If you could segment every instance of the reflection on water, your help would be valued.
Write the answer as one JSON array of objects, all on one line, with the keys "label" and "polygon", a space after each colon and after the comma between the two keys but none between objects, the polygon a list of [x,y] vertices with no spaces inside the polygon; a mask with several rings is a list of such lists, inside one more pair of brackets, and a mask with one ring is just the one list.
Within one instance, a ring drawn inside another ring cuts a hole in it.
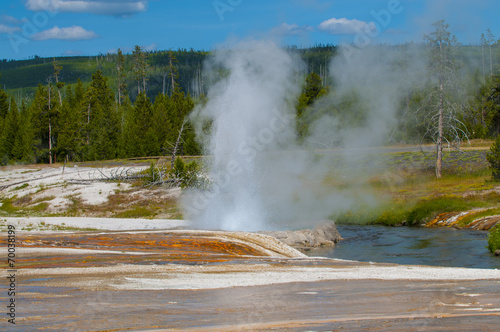
[{"label": "reflection on water", "polygon": [[500,257],[496,257],[487,250],[487,232],[470,230],[458,230],[450,228],[417,228],[373,226],[356,226],[338,225],[338,230],[344,239],[335,248],[326,250],[309,252],[309,256],[320,256],[351,260],[418,265],[425,265],[455,267],[482,268],[500,268]]}]

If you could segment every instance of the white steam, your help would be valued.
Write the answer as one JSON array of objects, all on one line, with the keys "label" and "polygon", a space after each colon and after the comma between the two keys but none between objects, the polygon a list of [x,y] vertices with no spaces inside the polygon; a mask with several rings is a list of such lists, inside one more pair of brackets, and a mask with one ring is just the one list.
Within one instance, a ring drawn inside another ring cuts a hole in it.
[{"label": "white steam", "polygon": [[[304,65],[300,60],[271,42],[253,41],[240,43],[228,50],[219,51],[205,66],[209,74],[218,76],[215,84],[209,90],[207,103],[195,109],[194,116],[198,136],[203,137],[207,155],[209,176],[213,183],[211,190],[189,190],[184,197],[183,204],[186,216],[199,227],[232,230],[294,229],[314,226],[314,222],[324,219],[336,211],[346,211],[359,202],[376,202],[374,198],[357,188],[337,186],[338,182],[346,181],[360,174],[347,171],[343,173],[344,179],[331,179],[333,165],[330,159],[298,145],[295,132],[295,103],[302,87]],[[406,65],[403,72],[394,64],[401,59],[383,55],[381,50],[367,50],[355,54],[348,62],[338,58],[333,61],[330,72],[334,75],[336,83],[332,93],[319,100],[316,106],[322,115],[310,128],[310,142],[329,142],[341,139],[347,147],[371,146],[382,142],[401,97],[414,82],[409,71],[416,72]],[[328,107],[342,107],[340,99],[355,90],[360,97],[360,101],[369,112],[364,126],[338,128],[342,120],[336,112],[328,111]],[[207,118],[212,122],[211,132],[207,134],[204,130]]]}]

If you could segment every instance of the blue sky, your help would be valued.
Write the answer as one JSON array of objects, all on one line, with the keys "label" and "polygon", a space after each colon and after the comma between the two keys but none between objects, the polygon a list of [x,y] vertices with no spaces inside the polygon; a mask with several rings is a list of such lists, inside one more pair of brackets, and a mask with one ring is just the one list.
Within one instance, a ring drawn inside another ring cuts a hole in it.
[{"label": "blue sky", "polygon": [[357,43],[361,45],[369,43],[397,43],[409,41],[421,42],[424,34],[430,31],[432,23],[443,18],[450,24],[450,29],[463,44],[479,44],[481,35],[489,27],[496,39],[500,38],[500,0],[258,0],[2,0],[0,6],[0,59],[24,59],[37,55],[44,57],[71,55],[96,55],[101,53],[114,52],[119,48],[128,54],[136,44],[150,50],[179,49],[177,48],[213,50],[229,40],[248,38],[272,38],[283,44],[291,44],[305,47],[320,43],[325,44]]}]

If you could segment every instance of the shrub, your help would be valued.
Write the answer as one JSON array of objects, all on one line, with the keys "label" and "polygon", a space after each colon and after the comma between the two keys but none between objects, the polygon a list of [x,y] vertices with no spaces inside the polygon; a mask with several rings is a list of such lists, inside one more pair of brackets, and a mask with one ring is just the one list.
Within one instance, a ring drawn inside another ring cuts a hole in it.
[{"label": "shrub", "polygon": [[171,176],[179,182],[181,188],[188,188],[190,187],[195,188],[204,189],[208,188],[209,184],[207,178],[203,175],[200,165],[194,161],[187,164],[184,163],[181,158],[177,158],[174,163],[174,167],[171,171]]},{"label": "shrub", "polygon": [[498,135],[495,141],[486,156],[487,160],[490,164],[490,167],[492,171],[492,176],[495,181],[500,181],[500,135]]},{"label": "shrub", "polygon": [[488,248],[493,254],[496,250],[500,250],[500,225],[497,225],[492,229],[488,235]]}]

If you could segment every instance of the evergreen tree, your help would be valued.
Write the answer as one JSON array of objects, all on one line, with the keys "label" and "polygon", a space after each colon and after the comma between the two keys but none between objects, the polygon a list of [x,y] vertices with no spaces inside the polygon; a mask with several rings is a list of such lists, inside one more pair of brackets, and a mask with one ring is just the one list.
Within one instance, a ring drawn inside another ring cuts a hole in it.
[{"label": "evergreen tree", "polygon": [[32,116],[29,108],[23,100],[21,107],[18,136],[15,143],[13,150],[13,155],[15,159],[24,163],[31,163],[35,162],[34,155],[33,147],[34,143],[34,131],[32,123]]},{"label": "evergreen tree", "polygon": [[153,126],[155,134],[160,145],[159,148],[161,153],[165,151],[161,151],[162,146],[166,141],[170,131],[171,131],[169,118],[170,102],[171,104],[170,98],[166,95],[159,93],[155,99],[153,107]]},{"label": "evergreen tree", "polygon": [[127,155],[132,157],[152,155],[159,153],[159,148],[153,125],[153,108],[149,98],[142,91],[137,98],[132,111],[127,119]]},{"label": "evergreen tree", "polygon": [[2,89],[0,89],[0,124],[1,126],[1,121],[3,121],[6,117],[8,113],[9,107],[8,98],[9,100],[9,98],[6,92]]},{"label": "evergreen tree", "polygon": [[35,152],[36,160],[46,162],[52,163],[53,159],[52,149],[55,139],[54,135],[57,130],[53,130],[54,123],[57,123],[58,109],[58,103],[56,93],[50,81],[46,87],[40,84],[35,94],[34,100],[31,105],[31,112],[33,115],[33,125],[34,127],[36,151]]},{"label": "evergreen tree", "polygon": [[120,130],[120,123],[117,110],[114,106],[114,99],[113,94],[107,84],[107,80],[99,69],[92,77],[92,81],[86,95],[86,105],[88,105],[87,114],[87,122],[85,126],[86,138],[85,154],[83,158],[93,160],[103,160],[117,158],[119,139],[121,135]]},{"label": "evergreen tree", "polygon": [[490,149],[486,156],[489,163],[490,163],[490,167],[492,171],[492,176],[493,180],[498,181],[500,181],[500,135],[497,135],[496,139]]},{"label": "evergreen tree", "polygon": [[61,89],[64,87],[65,83],[59,81],[60,71],[62,70],[62,66],[60,66],[58,62],[54,59],[53,64],[54,72],[53,76],[56,82],[56,86],[58,94],[59,100],[59,105],[62,106],[62,100]]},{"label": "evergreen tree", "polygon": [[146,63],[147,55],[143,51],[140,46],[136,45],[133,54],[133,62],[134,60],[133,69],[134,75],[138,85],[138,95],[141,91],[141,82],[143,87],[142,91],[146,93],[147,70],[147,61]]},{"label": "evergreen tree", "polygon": [[19,113],[17,105],[12,97],[10,103],[9,109],[7,115],[4,120],[3,128],[2,132],[0,136],[0,156],[2,164],[6,164],[10,161],[14,159],[14,148],[19,130],[20,121],[19,120]]},{"label": "evergreen tree", "polygon": [[305,85],[301,94],[298,99],[296,117],[296,126],[297,136],[299,141],[303,141],[308,135],[309,129],[309,124],[311,123],[311,119],[310,108],[316,100],[327,92],[325,88],[323,88],[322,84],[322,80],[320,76],[316,73],[312,73],[307,76],[305,81]]},{"label": "evergreen tree", "polygon": [[122,106],[122,102],[125,97],[127,93],[126,89],[127,85],[125,82],[126,77],[125,68],[125,58],[121,50],[122,49],[118,49],[117,56],[117,64],[116,68],[117,72],[117,82],[118,104]]},{"label": "evergreen tree", "polygon": [[8,157],[9,152],[7,147],[5,146],[6,142],[5,143],[6,138],[5,134],[7,126],[6,122],[8,117],[9,109],[8,96],[4,90],[0,89],[0,163],[3,164],[7,163],[9,158]]},{"label": "evergreen tree", "polygon": [[81,134],[83,125],[82,118],[82,100],[77,100],[70,86],[66,87],[66,97],[63,102],[61,109],[58,126],[59,130],[58,137],[58,152],[66,158],[74,160],[80,149],[83,143]]},{"label": "evergreen tree", "polygon": [[485,110],[486,118],[491,131],[492,132],[497,135],[500,135],[500,76],[498,75],[493,77],[490,84],[484,93],[486,95]]},{"label": "evergreen tree", "polygon": [[121,158],[129,157],[128,151],[129,151],[128,129],[127,126],[129,117],[132,117],[133,111],[133,106],[127,94],[122,100],[122,104],[118,106],[118,119],[120,126],[120,131],[121,133],[118,146],[118,157]]}]

